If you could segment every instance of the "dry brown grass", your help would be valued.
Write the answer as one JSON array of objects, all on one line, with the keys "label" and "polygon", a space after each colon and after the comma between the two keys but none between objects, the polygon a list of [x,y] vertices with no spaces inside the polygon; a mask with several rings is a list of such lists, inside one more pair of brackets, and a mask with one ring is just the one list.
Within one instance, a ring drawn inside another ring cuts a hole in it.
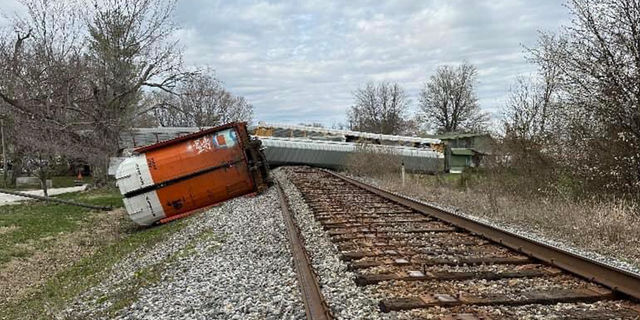
[{"label": "dry brown grass", "polygon": [[345,170],[358,176],[378,177],[396,172],[400,172],[401,168],[401,161],[400,157],[389,150],[381,149],[373,150],[377,146],[366,144],[359,144],[357,147],[357,151],[348,155],[345,164]]},{"label": "dry brown grass", "polygon": [[[110,212],[95,212],[91,222],[86,224],[77,231],[61,234],[55,237],[40,238],[38,242],[46,242],[48,245],[41,249],[32,249],[33,253],[28,257],[20,259],[14,259],[0,266],[0,301],[8,303],[14,303],[37,291],[40,286],[50,279],[57,273],[69,267],[81,259],[89,256],[101,248],[123,237],[123,229],[130,228],[130,224],[127,220],[125,209],[117,209]],[[26,243],[19,245],[26,246],[32,246]]]},{"label": "dry brown grass", "polygon": [[584,199],[576,200],[560,196],[552,197],[530,197],[518,196],[518,191],[508,192],[501,192],[501,187],[487,178],[473,183],[458,183],[459,176],[438,181],[434,176],[410,176],[404,188],[398,174],[387,174],[376,180],[380,187],[442,205],[456,207],[467,213],[536,233],[548,239],[563,242],[570,245],[630,263],[640,269],[640,218],[637,213],[639,208],[637,204],[630,201],[617,199],[605,200]]}]

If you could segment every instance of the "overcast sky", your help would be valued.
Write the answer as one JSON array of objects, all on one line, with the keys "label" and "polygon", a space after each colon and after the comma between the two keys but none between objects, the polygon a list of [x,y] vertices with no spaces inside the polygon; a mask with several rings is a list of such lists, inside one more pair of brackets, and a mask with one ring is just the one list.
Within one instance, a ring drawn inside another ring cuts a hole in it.
[{"label": "overcast sky", "polygon": [[[525,61],[522,45],[531,46],[535,44],[539,31],[555,31],[570,19],[560,0],[519,0],[486,1],[472,0],[359,1],[325,0],[301,1],[277,1],[181,0],[176,11],[176,20],[181,27],[177,34],[184,49],[184,61],[189,65],[206,65],[212,68],[230,91],[246,97],[255,107],[255,120],[282,123],[319,122],[329,126],[337,122],[344,122],[346,110],[352,103],[352,92],[370,81],[395,81],[405,88],[413,102],[413,109],[417,109],[417,94],[424,83],[439,65],[460,63],[464,59],[477,66],[479,74],[477,90],[482,109],[494,113],[500,108],[515,77],[532,73],[535,67]],[[0,0],[0,11],[5,14],[17,8],[14,0]]]}]

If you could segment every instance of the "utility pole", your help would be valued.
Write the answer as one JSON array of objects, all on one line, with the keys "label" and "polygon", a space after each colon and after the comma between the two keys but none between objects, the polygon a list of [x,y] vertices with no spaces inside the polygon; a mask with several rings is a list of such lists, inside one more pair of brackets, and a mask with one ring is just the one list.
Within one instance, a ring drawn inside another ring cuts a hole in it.
[{"label": "utility pole", "polygon": [[405,185],[405,167],[404,162],[402,162],[401,167],[401,172],[402,186],[404,189]]},{"label": "utility pole", "polygon": [[0,136],[2,145],[3,163],[3,186],[7,187],[6,186],[7,184],[8,164],[5,140],[4,128],[4,124],[5,116],[1,114],[0,119]]}]

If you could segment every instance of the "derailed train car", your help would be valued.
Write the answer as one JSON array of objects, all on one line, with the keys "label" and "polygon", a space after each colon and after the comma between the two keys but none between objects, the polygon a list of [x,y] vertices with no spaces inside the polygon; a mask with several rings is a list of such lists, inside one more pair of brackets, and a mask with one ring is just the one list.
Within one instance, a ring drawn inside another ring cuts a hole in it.
[{"label": "derailed train car", "polygon": [[444,155],[431,149],[388,145],[369,145],[350,142],[345,142],[314,140],[298,138],[260,137],[262,145],[266,147],[265,153],[267,160],[271,166],[290,165],[308,165],[332,169],[343,169],[347,163],[349,155],[360,153],[379,153],[391,155],[397,157],[398,164],[403,163],[406,170],[412,172],[435,173],[444,169]]},{"label": "derailed train car", "polygon": [[247,132],[246,122],[228,124],[136,149],[133,156],[126,159],[119,165],[115,176],[127,211],[134,222],[140,225],[150,225],[159,221],[163,222],[175,219],[201,208],[242,195],[264,191],[267,187],[269,173],[267,164],[261,151],[261,141],[252,140]]}]

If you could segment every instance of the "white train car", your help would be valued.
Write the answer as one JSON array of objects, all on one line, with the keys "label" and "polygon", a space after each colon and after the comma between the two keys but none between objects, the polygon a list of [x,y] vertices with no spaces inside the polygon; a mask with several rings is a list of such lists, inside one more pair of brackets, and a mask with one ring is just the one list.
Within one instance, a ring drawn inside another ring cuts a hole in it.
[{"label": "white train car", "polygon": [[444,161],[444,154],[428,149],[408,147],[362,144],[347,142],[325,141],[296,138],[263,137],[259,138],[265,148],[264,152],[267,160],[271,166],[288,165],[308,165],[339,170],[345,166],[348,156],[357,152],[387,153],[398,156],[408,171],[423,172],[435,172],[442,169]]}]

